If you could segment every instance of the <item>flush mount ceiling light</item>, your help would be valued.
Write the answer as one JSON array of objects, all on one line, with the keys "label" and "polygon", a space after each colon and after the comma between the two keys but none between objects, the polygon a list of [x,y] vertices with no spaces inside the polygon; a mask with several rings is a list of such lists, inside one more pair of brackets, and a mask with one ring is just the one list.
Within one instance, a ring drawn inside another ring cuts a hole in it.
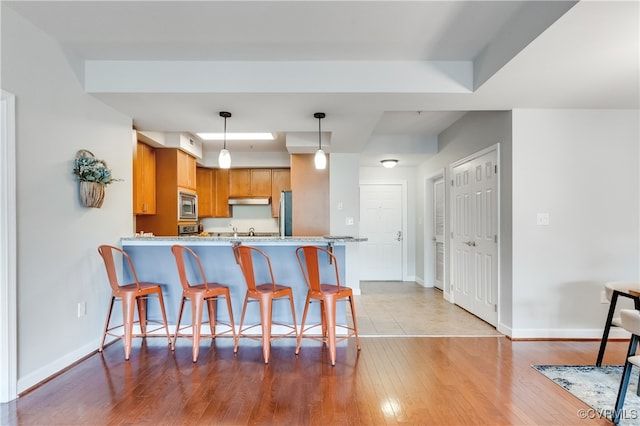
[{"label": "flush mount ceiling light", "polygon": [[320,170],[321,169],[325,169],[327,160],[325,153],[322,149],[321,142],[321,120],[326,117],[326,114],[321,112],[314,113],[314,117],[318,119],[318,143],[319,147],[315,154],[314,160],[315,168]]},{"label": "flush mount ceiling light", "polygon": [[398,162],[398,160],[394,159],[386,159],[379,162],[386,168],[392,168],[396,166]]},{"label": "flush mount ceiling light", "polygon": [[220,152],[219,157],[219,167],[222,169],[229,169],[231,164],[231,159],[229,150],[226,149],[226,126],[227,118],[229,118],[233,115],[229,112],[223,111],[218,114],[224,118],[224,125],[223,148]]},{"label": "flush mount ceiling light", "polygon": [[[271,133],[265,132],[258,132],[254,133],[226,133],[226,140],[244,140],[246,141],[251,140],[274,140],[275,136]],[[225,140],[225,133],[195,133],[199,138],[203,140],[208,141]]]}]

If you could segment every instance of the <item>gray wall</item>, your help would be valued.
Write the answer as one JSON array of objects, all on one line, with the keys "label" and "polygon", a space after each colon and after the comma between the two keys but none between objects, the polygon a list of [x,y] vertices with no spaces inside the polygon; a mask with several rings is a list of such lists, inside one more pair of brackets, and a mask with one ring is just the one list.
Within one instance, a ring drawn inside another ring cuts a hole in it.
[{"label": "gray wall", "polygon": [[[130,119],[104,105],[85,93],[59,46],[40,30],[3,5],[2,10],[2,88],[16,95],[16,133],[17,205],[18,391],[23,391],[97,348],[106,312],[110,291],[97,249],[101,243],[118,244],[120,236],[132,234],[132,124]],[[106,161],[116,177],[125,179],[107,186],[104,206],[98,210],[80,206],[77,183],[72,174],[73,160],[78,149],[87,149]],[[80,302],[87,302],[87,315],[78,319],[76,306]]]},{"label": "gray wall", "polygon": [[[600,302],[603,283],[612,280],[638,280],[640,276],[640,171],[639,115],[637,110],[513,110],[513,337],[600,337],[608,306]],[[536,226],[536,213],[549,213],[549,226]]]}]

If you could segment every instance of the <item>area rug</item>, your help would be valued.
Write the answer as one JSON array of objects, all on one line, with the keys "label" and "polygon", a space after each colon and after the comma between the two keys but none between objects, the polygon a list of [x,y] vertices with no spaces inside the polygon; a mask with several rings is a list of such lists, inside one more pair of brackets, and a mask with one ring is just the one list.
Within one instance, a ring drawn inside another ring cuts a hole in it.
[{"label": "area rug", "polygon": [[[605,417],[611,420],[623,370],[623,366],[569,366],[533,365],[535,369],[585,403],[590,406],[593,410],[578,411],[576,415],[583,418],[596,418]],[[640,399],[637,395],[639,369],[634,367],[632,373],[619,425],[640,425]]]}]

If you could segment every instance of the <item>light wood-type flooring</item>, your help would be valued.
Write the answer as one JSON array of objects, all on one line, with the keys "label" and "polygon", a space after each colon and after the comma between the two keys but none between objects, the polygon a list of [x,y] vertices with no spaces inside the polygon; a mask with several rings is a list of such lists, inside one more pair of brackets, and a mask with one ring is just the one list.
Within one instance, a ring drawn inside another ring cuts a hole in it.
[{"label": "light wood-type flooring", "polygon": [[[354,339],[339,344],[336,367],[331,367],[324,347],[318,342],[306,341],[296,358],[294,338],[273,342],[270,364],[264,365],[259,342],[242,340],[238,354],[234,357],[232,339],[224,338],[202,342],[198,363],[191,362],[190,341],[182,339],[173,353],[162,338],[135,339],[130,361],[124,361],[122,344],[118,342],[106,348],[103,354],[95,354],[11,403],[0,405],[0,424],[49,425],[160,424],[191,425],[397,425],[606,425],[612,423],[595,415],[583,420],[579,411],[590,408],[531,368],[531,364],[594,364],[599,341],[512,341],[496,333],[454,306],[439,306],[438,291],[404,283],[363,283],[363,295],[358,297],[356,308],[362,335],[362,350],[357,352]],[[609,343],[604,364],[622,364],[628,343],[617,341]],[[475,331],[470,335],[451,337],[462,320]],[[379,294],[390,284],[399,287],[392,297]],[[385,302],[395,309],[382,308]]]}]

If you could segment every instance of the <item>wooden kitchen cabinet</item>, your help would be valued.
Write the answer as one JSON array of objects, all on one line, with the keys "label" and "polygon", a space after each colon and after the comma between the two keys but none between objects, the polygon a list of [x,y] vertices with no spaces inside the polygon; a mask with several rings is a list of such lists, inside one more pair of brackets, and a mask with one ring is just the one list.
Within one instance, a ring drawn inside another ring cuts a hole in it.
[{"label": "wooden kitchen cabinet", "polygon": [[214,170],[212,169],[198,167],[196,170],[196,190],[198,198],[198,218],[211,217],[214,215]]},{"label": "wooden kitchen cabinet", "polygon": [[178,178],[178,186],[181,187],[196,190],[196,159],[192,156],[180,150],[176,150],[177,152]]},{"label": "wooden kitchen cabinet", "polygon": [[196,171],[197,190],[198,200],[198,218],[215,217],[231,217],[228,201],[229,195],[229,170],[202,168],[198,167]]},{"label": "wooden kitchen cabinet", "polygon": [[141,142],[137,142],[133,160],[133,213],[136,215],[148,215],[156,213],[156,157],[154,148]]},{"label": "wooden kitchen cabinet", "polygon": [[178,232],[178,224],[195,224],[195,220],[180,222],[178,216],[178,192],[181,191],[196,194],[196,173],[195,158],[175,148],[159,148],[155,150],[156,164],[156,214],[136,215],[136,232],[151,232],[158,236],[176,236]]},{"label": "wooden kitchen cabinet", "polygon": [[271,185],[271,169],[229,169],[229,197],[270,197],[272,192]]},{"label": "wooden kitchen cabinet", "polygon": [[231,210],[228,203],[229,195],[229,170],[223,169],[215,169],[213,172],[214,196],[213,209],[213,217],[231,217]]},{"label": "wooden kitchen cabinet", "polygon": [[282,191],[291,189],[291,176],[290,169],[272,169],[271,174],[272,183],[271,186],[271,203],[272,217],[275,218],[279,216],[279,207],[281,192]]}]

